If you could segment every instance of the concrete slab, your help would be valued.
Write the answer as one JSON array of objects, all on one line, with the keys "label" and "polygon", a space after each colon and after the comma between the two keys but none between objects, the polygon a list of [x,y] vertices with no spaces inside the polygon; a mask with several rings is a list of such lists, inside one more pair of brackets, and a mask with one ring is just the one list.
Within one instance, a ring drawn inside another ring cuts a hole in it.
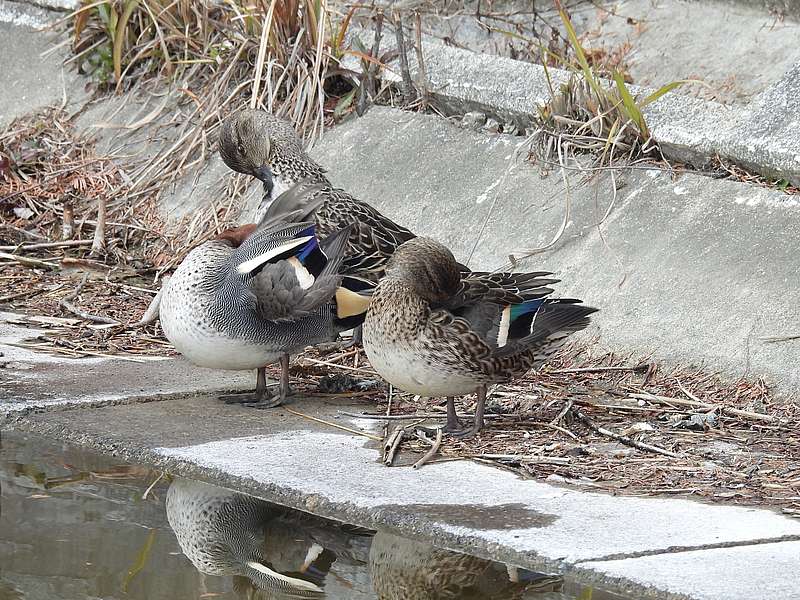
[{"label": "concrete slab", "polygon": [[800,181],[800,139],[797,134],[800,130],[800,61],[785,73],[782,79],[757,96],[747,109],[738,115],[737,121],[731,133],[730,148],[729,152],[735,155],[740,164],[778,179],[784,178],[796,183]]},{"label": "concrete slab", "polygon": [[248,389],[254,385],[253,373],[216,371],[195,367],[183,359],[140,357],[121,359],[96,358],[69,359],[32,351],[13,345],[42,333],[8,323],[9,313],[4,313],[0,322],[0,421],[17,418],[31,411],[46,408],[68,408],[76,405],[93,406],[125,401],[136,401],[222,390]]},{"label": "concrete slab", "polygon": [[[608,0],[601,2],[573,3],[567,6],[577,34],[586,50],[612,64],[619,60],[636,85],[655,87],[677,80],[700,78],[708,86],[687,86],[677,92],[732,103],[744,103],[778,79],[800,56],[795,39],[798,32],[797,12],[756,2],[729,2],[721,1],[687,2],[680,0]],[[541,61],[541,43],[551,39],[551,27],[558,27],[564,41],[567,36],[553,3],[540,3],[534,6],[523,0],[506,0],[488,5],[475,2],[441,3],[432,11],[421,10],[423,31],[432,37],[445,40],[451,45],[484,54],[535,62]]]},{"label": "concrete slab", "polygon": [[[609,178],[588,185],[570,174],[570,213],[564,234],[552,249],[522,263],[521,268],[554,270],[563,280],[557,293],[579,297],[602,310],[593,320],[603,342],[616,349],[647,353],[674,363],[701,363],[732,375],[764,375],[784,393],[793,393],[800,383],[800,342],[768,343],[761,338],[790,333],[800,321],[800,309],[785,286],[800,279],[800,241],[793,233],[800,225],[800,201],[774,190],[688,174],[675,181],[667,173],[651,170],[627,173],[614,201]],[[440,118],[374,107],[365,116],[331,130],[311,153],[330,170],[332,180],[419,234],[438,238],[473,268],[490,269],[504,266],[508,254],[523,247],[536,248],[549,243],[565,218],[566,194],[563,179],[557,171],[542,179],[536,166],[512,159],[520,138],[486,135],[458,128]],[[614,206],[603,226],[596,226],[613,201]]]},{"label": "concrete slab", "polygon": [[[776,541],[800,539],[800,522],[766,510],[706,505],[685,500],[609,496],[554,487],[547,484],[522,480],[511,474],[468,461],[433,464],[416,471],[409,468],[387,468],[377,461],[377,445],[368,439],[297,416],[296,411],[355,428],[365,424],[338,414],[354,407],[312,398],[299,401],[290,412],[283,408],[263,412],[223,405],[209,397],[103,407],[92,410],[53,412],[31,415],[17,425],[22,429],[120,456],[135,463],[151,465],[177,475],[204,480],[315,514],[371,528],[387,529],[408,537],[534,569],[583,571],[582,563],[644,555]],[[683,571],[685,579],[702,590],[707,576],[701,564]]]},{"label": "concrete slab", "polygon": [[696,78],[705,82],[710,87],[688,86],[679,92],[729,103],[746,103],[754,96],[776,82],[800,57],[800,49],[794,41],[800,32],[800,24],[792,17],[781,18],[774,12],[754,3],[740,4],[721,1],[687,2],[680,0],[622,0],[604,3],[599,8],[589,4],[576,10],[586,16],[578,31],[588,49],[603,48],[609,53],[623,50],[627,43],[631,49],[623,55],[634,83],[640,86],[657,88],[672,81]]},{"label": "concrete slab", "polygon": [[53,13],[25,4],[0,0],[0,56],[16,58],[4,61],[0,91],[0,128],[6,127],[13,119],[45,107],[63,105],[71,111],[90,97],[84,88],[86,81],[71,69],[62,64],[68,53],[63,47],[45,55],[59,40],[54,33],[37,32],[37,29],[47,24],[53,17]]},{"label": "concrete slab", "polygon": [[[583,563],[584,567],[595,570],[606,582],[610,576],[628,582],[645,585],[696,600],[752,600],[756,598],[794,598],[797,593],[797,568],[800,561],[800,541],[787,542],[700,551],[691,551],[671,554],[612,561]],[[700,587],[687,575],[700,567],[704,574],[704,583]]]},{"label": "concrete slab", "polygon": [[[800,173],[792,124],[798,118],[791,95],[797,78],[793,69],[789,69],[784,80],[779,81],[753,99],[753,106],[729,106],[672,92],[643,108],[643,113],[651,133],[660,146],[665,157],[702,168],[717,157],[746,166],[756,172],[771,177],[784,177],[796,184],[800,182]],[[449,46],[438,40],[426,38],[423,44],[428,91],[438,108],[447,114],[461,115],[469,111],[479,110],[521,130],[530,126],[537,107],[551,98],[551,85],[555,88],[569,78],[569,72],[551,67],[546,73],[541,65],[481,54]],[[655,90],[630,84],[629,91],[636,97],[643,98]],[[399,80],[399,67],[390,61],[391,70],[382,75],[389,80]],[[409,60],[412,76],[416,78],[418,69],[415,53],[410,53]],[[344,61],[348,68],[358,71],[361,67],[358,59],[351,57]],[[371,32],[355,33],[368,48],[372,42]],[[747,130],[753,120],[760,136],[754,140]],[[386,39],[382,51],[388,50],[396,45],[392,39]],[[776,136],[770,128],[773,122],[782,125]]]}]

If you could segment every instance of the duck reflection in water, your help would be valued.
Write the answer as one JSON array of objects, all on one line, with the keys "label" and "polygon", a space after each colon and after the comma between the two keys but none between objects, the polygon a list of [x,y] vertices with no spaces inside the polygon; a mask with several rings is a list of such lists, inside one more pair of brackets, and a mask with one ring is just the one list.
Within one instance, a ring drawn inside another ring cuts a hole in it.
[{"label": "duck reflection in water", "polygon": [[344,535],[331,527],[324,528],[309,517],[305,524],[303,514],[279,507],[258,499],[204,483],[183,479],[175,479],[169,488],[166,500],[167,518],[183,552],[201,573],[220,576],[234,576],[234,589],[240,597],[251,599],[274,600],[323,597],[324,580],[337,555],[327,547],[334,547],[340,552],[349,552]]},{"label": "duck reflection in water", "polygon": [[537,597],[536,592],[550,592],[560,590],[563,579],[559,577],[541,574],[440,548],[379,531],[373,538],[369,556],[369,564],[373,586],[379,600],[518,600]]},{"label": "duck reflection in water", "polygon": [[[183,552],[201,573],[219,576],[233,576],[233,591],[244,600],[283,600],[324,597],[323,586],[330,575],[350,591],[331,592],[336,598],[394,600],[517,600],[537,598],[536,591],[556,591],[560,586],[560,579],[447,550],[382,532],[374,533],[356,527],[325,521],[303,513],[286,509],[246,495],[192,480],[175,479],[169,488],[166,499],[167,518]],[[336,572],[331,572],[334,561],[338,561]]]}]

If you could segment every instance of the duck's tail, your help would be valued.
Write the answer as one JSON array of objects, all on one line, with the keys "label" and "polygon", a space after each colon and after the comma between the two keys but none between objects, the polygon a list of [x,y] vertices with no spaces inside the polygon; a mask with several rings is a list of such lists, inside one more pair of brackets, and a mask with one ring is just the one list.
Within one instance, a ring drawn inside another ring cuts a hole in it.
[{"label": "duck's tail", "polygon": [[533,352],[535,359],[535,364],[539,364],[549,358],[565,341],[568,336],[587,327],[590,322],[589,316],[600,309],[582,304],[580,299],[537,299],[506,307],[501,322],[500,335],[503,341],[494,353],[496,357],[501,358],[524,352]]},{"label": "duck's tail", "polygon": [[376,284],[353,276],[344,276],[336,292],[335,298],[336,304],[337,325],[344,330],[356,327],[364,321]]}]

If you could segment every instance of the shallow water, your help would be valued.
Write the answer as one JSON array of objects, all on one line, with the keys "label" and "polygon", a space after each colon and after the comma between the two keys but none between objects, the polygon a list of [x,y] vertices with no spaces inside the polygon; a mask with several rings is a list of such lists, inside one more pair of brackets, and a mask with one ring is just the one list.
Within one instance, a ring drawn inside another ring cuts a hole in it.
[{"label": "shallow water", "polygon": [[52,443],[40,437],[3,433],[0,449],[0,600],[102,600],[256,599],[323,598],[334,600],[409,600],[440,599],[612,600],[618,597],[546,575],[491,562],[390,535],[326,521],[199,482],[162,478],[142,497],[159,475],[145,467],[133,466],[66,445]]}]

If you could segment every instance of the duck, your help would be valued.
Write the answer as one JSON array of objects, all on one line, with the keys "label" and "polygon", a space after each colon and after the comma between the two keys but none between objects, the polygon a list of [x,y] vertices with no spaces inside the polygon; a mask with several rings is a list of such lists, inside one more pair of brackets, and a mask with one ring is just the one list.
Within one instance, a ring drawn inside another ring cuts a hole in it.
[{"label": "duck", "polygon": [[[452,435],[470,437],[481,431],[488,386],[509,381],[541,366],[565,341],[571,334],[588,326],[590,315],[599,309],[584,305],[580,300],[547,298],[554,290],[549,286],[559,281],[546,272],[520,273],[463,273],[449,249],[431,238],[417,237],[402,244],[388,261],[384,276],[377,285],[365,307],[367,312],[363,325],[363,347],[372,367],[386,380],[399,389],[425,397],[447,397],[447,423],[444,430]],[[455,415],[454,396],[478,394],[472,427],[463,428]]]},{"label": "duck", "polygon": [[369,568],[373,586],[379,600],[520,600],[532,591],[544,592],[559,590],[563,578],[538,573],[437,547],[427,543],[405,538],[386,532],[378,531],[373,538],[369,555]]},{"label": "duck", "polygon": [[218,148],[224,163],[233,170],[261,180],[264,192],[259,212],[265,211],[283,192],[299,182],[306,182],[319,185],[314,195],[294,198],[294,206],[284,206],[284,210],[299,210],[303,217],[312,219],[320,235],[326,236],[350,226],[341,273],[374,282],[382,277],[386,263],[398,245],[416,237],[410,230],[394,222],[367,203],[357,199],[345,191],[334,187],[325,175],[325,170],[306,153],[301,140],[290,123],[265,111],[245,109],[231,115],[223,121],[219,135]]},{"label": "duck", "polygon": [[336,553],[323,547],[287,516],[287,511],[263,500],[206,483],[183,478],[175,478],[168,489],[165,502],[167,520],[183,553],[198,571],[207,575],[232,576],[235,590],[261,590],[264,597],[275,599],[304,598],[324,598],[324,580],[336,558]]},{"label": "duck", "polygon": [[[340,333],[358,326],[366,316],[356,290],[364,290],[364,281],[348,279],[341,274],[345,245],[352,230],[348,225],[320,240],[314,222],[297,220],[302,211],[281,211],[280,206],[299,204],[314,206],[306,197],[316,195],[320,187],[303,182],[290,188],[276,200],[276,207],[266,213],[259,223],[252,223],[229,229],[191,250],[164,286],[159,310],[162,330],[169,341],[189,361],[201,367],[234,370],[256,370],[256,391],[220,396],[225,402],[260,408],[270,408],[282,404],[289,396],[289,355],[309,346],[337,340]],[[265,365],[280,362],[281,376],[277,393],[270,392],[266,384]]]}]

